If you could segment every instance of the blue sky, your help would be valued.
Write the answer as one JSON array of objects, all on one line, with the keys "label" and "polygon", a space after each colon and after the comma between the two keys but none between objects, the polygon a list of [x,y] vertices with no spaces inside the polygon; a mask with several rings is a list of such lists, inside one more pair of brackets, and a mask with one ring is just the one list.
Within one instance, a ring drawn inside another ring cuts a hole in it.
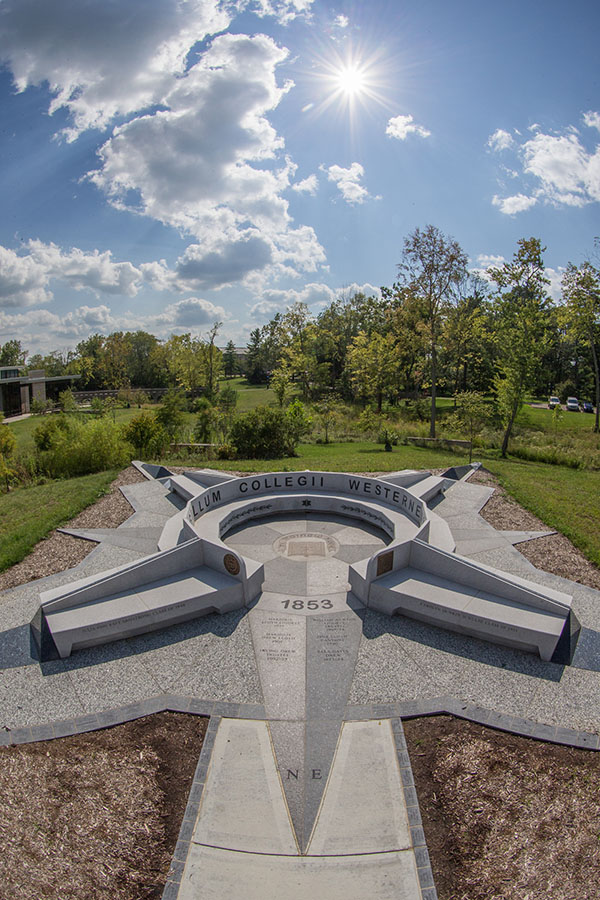
[{"label": "blue sky", "polygon": [[415,227],[433,224],[459,241],[477,270],[511,257],[521,236],[541,238],[553,294],[558,297],[562,268],[594,254],[594,237],[600,234],[600,93],[597,45],[600,9],[590,2],[437,0],[324,3],[317,0],[94,0],[0,0],[0,343],[17,337],[30,352],[72,348],[91,333],[142,328],[164,338],[187,331],[204,335],[216,319],[223,322],[219,341],[244,345],[251,330],[299,299],[315,314],[340,293],[372,292],[393,282],[404,239]]}]

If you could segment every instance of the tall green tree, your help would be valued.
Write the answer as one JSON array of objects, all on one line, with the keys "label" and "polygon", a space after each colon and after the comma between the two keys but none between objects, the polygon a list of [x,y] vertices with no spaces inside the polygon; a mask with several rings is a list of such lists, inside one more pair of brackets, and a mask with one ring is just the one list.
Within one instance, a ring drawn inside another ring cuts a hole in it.
[{"label": "tall green tree", "polygon": [[589,262],[585,262],[579,268],[569,263],[562,280],[562,295],[565,302],[566,321],[573,334],[589,351],[593,366],[595,386],[595,404],[596,410],[594,432],[599,432],[600,402],[600,271]]},{"label": "tall green tree", "polygon": [[21,341],[17,340],[9,340],[0,348],[0,366],[19,366],[24,364],[27,353],[22,347]]},{"label": "tall green tree", "polygon": [[444,235],[436,226],[428,225],[423,229],[417,228],[405,239],[402,262],[398,265],[399,281],[420,299],[423,320],[426,328],[430,361],[431,395],[430,436],[436,437],[436,404],[438,369],[438,355],[444,322],[449,309],[457,299],[459,286],[466,275],[467,257],[457,241]]},{"label": "tall green tree", "polygon": [[522,406],[525,396],[535,379],[536,369],[545,352],[550,302],[547,292],[548,280],[544,274],[543,249],[538,238],[521,239],[511,262],[506,262],[500,267],[491,267],[487,272],[498,288],[494,301],[494,321],[497,352],[497,375],[495,381],[499,408],[505,428],[501,452],[505,458],[516,417]]},{"label": "tall green tree", "polygon": [[356,393],[364,402],[374,400],[377,407],[377,412],[381,413],[384,395],[393,389],[396,380],[397,366],[395,341],[393,335],[389,334],[384,336],[374,333],[370,337],[361,332],[352,342],[348,355],[347,363]]},{"label": "tall green tree", "polygon": [[227,344],[224,352],[223,353],[223,367],[225,376],[229,378],[233,377],[238,373],[239,369],[238,361],[234,343],[231,339]]}]

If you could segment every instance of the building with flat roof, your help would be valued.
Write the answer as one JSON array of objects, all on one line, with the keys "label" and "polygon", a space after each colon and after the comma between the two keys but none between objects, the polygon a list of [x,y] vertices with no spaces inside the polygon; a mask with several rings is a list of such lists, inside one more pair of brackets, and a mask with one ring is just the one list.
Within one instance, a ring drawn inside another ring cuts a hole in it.
[{"label": "building with flat roof", "polygon": [[46,376],[44,370],[31,370],[27,373],[24,366],[5,366],[0,368],[0,412],[6,417],[15,416],[30,413],[31,401],[36,400],[43,402],[49,399],[57,400],[60,392],[72,386],[75,381],[79,379],[80,375]]}]

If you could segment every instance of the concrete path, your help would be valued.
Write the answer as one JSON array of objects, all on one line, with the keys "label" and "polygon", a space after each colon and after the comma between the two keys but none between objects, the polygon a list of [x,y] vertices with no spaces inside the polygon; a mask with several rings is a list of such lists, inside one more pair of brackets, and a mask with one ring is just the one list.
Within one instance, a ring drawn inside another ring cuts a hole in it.
[{"label": "concrete path", "polygon": [[389,900],[413,900],[422,896],[395,745],[389,721],[345,723],[318,815],[305,854],[301,856],[287,808],[266,722],[223,719],[217,732],[212,759],[179,890],[179,900],[226,897],[230,900],[305,900],[311,898],[362,900],[368,896]]}]

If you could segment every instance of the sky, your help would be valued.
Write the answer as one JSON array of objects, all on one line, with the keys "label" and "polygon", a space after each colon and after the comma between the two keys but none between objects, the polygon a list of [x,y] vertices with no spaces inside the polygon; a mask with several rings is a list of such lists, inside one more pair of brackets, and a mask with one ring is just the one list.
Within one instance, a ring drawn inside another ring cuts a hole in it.
[{"label": "sky", "polygon": [[303,0],[0,0],[0,343],[17,338],[30,354],[72,349],[92,333],[144,329],[163,339],[186,332],[205,337],[215,321],[223,322],[217,343],[245,346],[251,331],[296,301],[304,301],[315,316],[334,299],[362,291],[372,295],[395,280],[405,237],[431,223],[460,243],[476,270],[511,259],[520,237],[540,238],[553,295],[559,297],[561,273],[568,263],[594,257],[594,238],[600,234],[600,164],[599,5],[585,0],[502,0],[326,2]]}]

